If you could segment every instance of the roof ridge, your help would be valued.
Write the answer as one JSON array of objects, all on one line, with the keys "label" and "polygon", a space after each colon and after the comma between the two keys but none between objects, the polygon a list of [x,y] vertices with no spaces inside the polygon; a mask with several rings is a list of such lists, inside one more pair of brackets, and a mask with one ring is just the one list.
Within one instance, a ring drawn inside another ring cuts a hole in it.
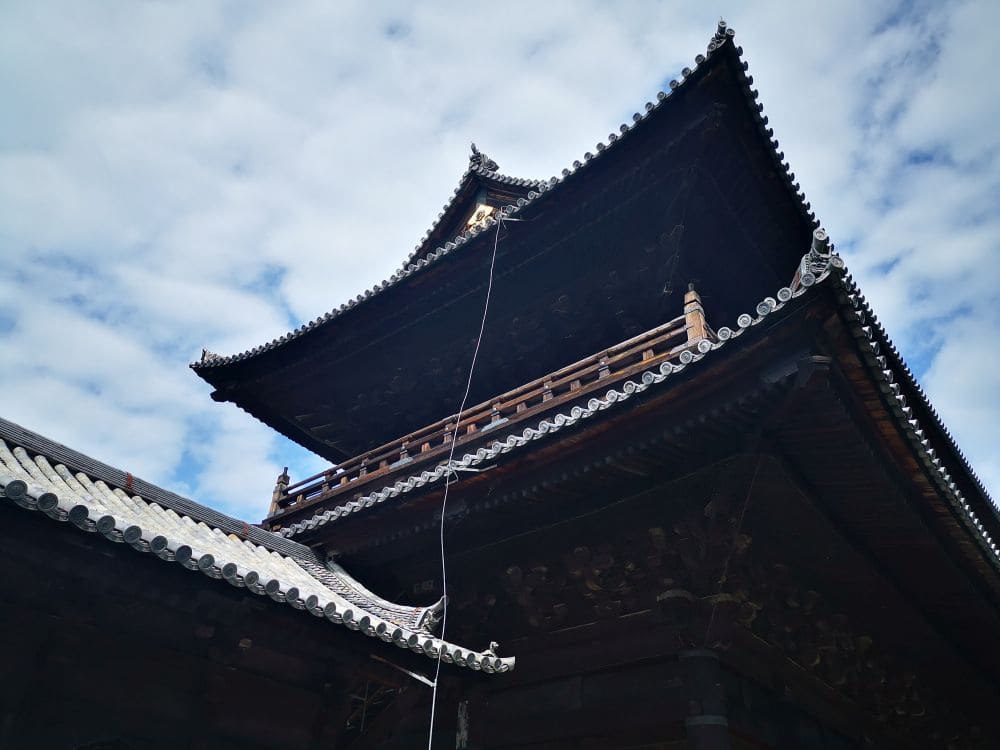
[{"label": "roof ridge", "polygon": [[[546,181],[514,177],[486,167],[480,164],[473,164],[470,158],[470,164],[460,177],[458,184],[431,225],[421,239],[408,256],[404,262],[404,267],[419,257],[434,249],[427,246],[427,241],[441,225],[455,206],[470,177],[474,176],[497,183],[519,187],[537,188]],[[456,237],[461,237],[467,232],[460,232]]]},{"label": "roof ridge", "polygon": [[[420,258],[413,252],[402,266],[388,278],[330,311],[269,342],[237,354],[205,356],[198,362],[191,363],[190,368],[199,371],[243,361],[278,348],[339,317],[357,306],[464,246],[507,217],[515,215],[535,203],[549,192],[588,167],[644,123],[689,82],[695,78],[706,62],[727,49],[732,50],[738,64],[736,68],[759,130],[770,146],[773,159],[786,185],[796,196],[800,212],[814,229],[819,223],[782,153],[759,103],[757,90],[752,88],[753,78],[745,73],[749,66],[742,58],[743,49],[735,45],[733,29],[721,20],[704,53],[696,55],[693,68],[685,67],[681,72],[681,80],[671,80],[667,91],[658,91],[655,102],[647,102],[642,113],[634,113],[632,124],[622,123],[618,133],[609,133],[607,143],[601,141],[596,144],[596,153],[586,152],[582,161],[576,160],[562,171],[562,176],[536,181],[525,198],[518,199],[516,203],[502,207],[498,213]],[[470,168],[463,173],[462,181],[472,173],[490,176],[496,173]]]}]

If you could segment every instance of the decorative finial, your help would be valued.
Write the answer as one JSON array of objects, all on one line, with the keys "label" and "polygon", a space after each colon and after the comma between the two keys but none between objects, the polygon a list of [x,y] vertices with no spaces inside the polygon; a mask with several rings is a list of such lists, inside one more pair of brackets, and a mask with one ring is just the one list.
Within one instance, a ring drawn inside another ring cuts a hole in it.
[{"label": "decorative finial", "polygon": [[287,500],[286,493],[290,480],[288,473],[288,467],[284,467],[281,474],[277,478],[274,489],[272,493],[272,498],[268,513],[268,517],[274,516],[277,512],[281,510],[283,501]]},{"label": "decorative finial", "polygon": [[709,43],[708,50],[710,52],[722,45],[726,40],[729,37],[733,36],[733,31],[728,26],[725,20],[720,17],[716,32]]},{"label": "decorative finial", "polygon": [[813,233],[813,237],[811,249],[814,254],[827,256],[831,253],[828,234],[823,228],[817,228]]},{"label": "decorative finial", "polygon": [[448,601],[447,596],[442,596],[436,603],[426,608],[418,623],[418,627],[425,629],[428,632],[434,632],[443,618],[445,608]]},{"label": "decorative finial", "polygon": [[476,168],[491,172],[496,172],[499,168],[498,164],[483,153],[479,151],[474,142],[471,145],[471,154],[469,158],[469,162],[470,168]]}]

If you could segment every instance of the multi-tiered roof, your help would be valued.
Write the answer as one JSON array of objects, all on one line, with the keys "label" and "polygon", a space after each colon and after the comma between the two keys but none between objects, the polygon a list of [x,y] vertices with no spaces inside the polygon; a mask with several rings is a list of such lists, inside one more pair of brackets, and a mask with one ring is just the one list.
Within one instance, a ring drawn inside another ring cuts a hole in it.
[{"label": "multi-tiered roof", "polygon": [[[359,455],[457,410],[478,332],[493,246],[500,232],[490,310],[470,402],[483,401],[651,329],[678,315],[688,281],[713,292],[706,302],[710,318],[729,321],[787,282],[787,273],[808,246],[816,222],[760,112],[752,82],[727,29],[721,27],[705,54],[633,118],[559,176],[537,182],[500,177],[490,159],[477,153],[443,215],[399,271],[365,293],[279,339],[237,355],[207,354],[191,367],[214,387],[213,399],[232,402],[304,446],[335,462]],[[495,210],[476,221],[480,204]],[[498,226],[498,215],[522,220]]]},{"label": "multi-tiered roof", "polygon": [[[500,175],[497,164],[474,146],[469,167],[438,219],[397,273],[349,302],[277,340],[235,356],[206,355],[191,367],[215,387],[214,399],[233,402],[271,426],[337,464],[331,471],[290,485],[282,481],[269,523],[287,535],[306,533],[356,511],[434,484],[450,473],[442,452],[459,431],[458,461],[475,466],[580,419],[597,408],[592,392],[622,403],[631,392],[606,388],[626,385],[650,366],[684,368],[721,348],[828,276],[838,298],[852,300],[848,317],[859,319],[878,353],[871,376],[907,405],[888,410],[920,455],[937,461],[932,468],[978,537],[996,523],[994,506],[893,346],[878,327],[824,235],[779,148],[731,30],[721,23],[705,54],[623,126],[557,177],[535,182]],[[458,426],[456,416],[478,330],[493,245],[498,245],[493,293],[467,412]],[[681,315],[685,293],[700,312],[704,329],[690,331],[690,316]],[[705,297],[686,291],[692,280]],[[982,537],[992,554],[993,535]]]},{"label": "multi-tiered roof", "polygon": [[[471,652],[433,636],[443,601],[428,607],[392,603],[364,588],[344,567],[378,588],[420,597],[443,590],[439,551],[447,541],[449,636],[460,642],[496,636],[520,656],[518,672],[476,694],[483,746],[644,745],[685,738],[699,747],[727,747],[723,735],[773,747],[775,736],[811,737],[814,746],[995,747],[1000,667],[1000,516],[808,208],[768,126],[731,31],[721,23],[705,54],[641,112],[558,177],[539,182],[509,178],[476,146],[452,199],[400,270],[379,286],[276,341],[230,358],[207,353],[193,368],[229,401],[335,463],[306,480],[280,476],[264,528],[245,525],[0,421],[0,494],[17,505],[414,651],[487,672],[508,672],[514,664],[491,649]],[[493,291],[468,407],[457,415],[490,283]],[[406,700],[391,705],[381,722],[395,730],[415,715]],[[456,710],[459,737],[466,737],[468,704]]]}]

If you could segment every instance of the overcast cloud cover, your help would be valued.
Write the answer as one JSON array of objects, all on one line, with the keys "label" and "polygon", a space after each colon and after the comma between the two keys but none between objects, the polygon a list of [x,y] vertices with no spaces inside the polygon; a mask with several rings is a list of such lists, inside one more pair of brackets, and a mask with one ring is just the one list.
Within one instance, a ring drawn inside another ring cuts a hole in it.
[{"label": "overcast cloud cover", "polygon": [[992,57],[1000,3],[990,2],[672,3],[510,2],[481,7],[475,3],[149,2],[4,2],[0,9],[0,351],[0,414],[113,465],[251,520],[262,518],[282,464],[300,478],[324,465],[234,407],[211,402],[208,388],[186,366],[205,348],[227,355],[263,343],[319,315],[390,275],[436,216],[465,166],[472,139],[510,175],[553,176],[624,122],[706,47],[720,14],[734,27],[786,159],[877,312],[994,497],[1000,495],[1000,462],[995,445],[1000,413],[1000,274],[1000,93]]}]

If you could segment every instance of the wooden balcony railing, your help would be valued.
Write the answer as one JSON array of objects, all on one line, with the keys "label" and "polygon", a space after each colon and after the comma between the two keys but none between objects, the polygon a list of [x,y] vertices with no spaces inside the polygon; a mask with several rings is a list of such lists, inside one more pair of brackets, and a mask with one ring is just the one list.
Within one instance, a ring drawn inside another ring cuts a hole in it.
[{"label": "wooden balcony railing", "polygon": [[418,466],[447,459],[456,432],[456,455],[462,455],[464,446],[487,436],[494,428],[532,418],[643,370],[680,356],[683,351],[694,348],[703,340],[714,340],[715,334],[707,324],[699,295],[690,287],[685,296],[684,314],[646,332],[463,411],[460,419],[453,415],[291,485],[286,472],[279,477],[273,495],[267,521],[270,528],[279,528],[283,515],[362,488],[375,480],[383,480],[398,471],[410,474]]}]

